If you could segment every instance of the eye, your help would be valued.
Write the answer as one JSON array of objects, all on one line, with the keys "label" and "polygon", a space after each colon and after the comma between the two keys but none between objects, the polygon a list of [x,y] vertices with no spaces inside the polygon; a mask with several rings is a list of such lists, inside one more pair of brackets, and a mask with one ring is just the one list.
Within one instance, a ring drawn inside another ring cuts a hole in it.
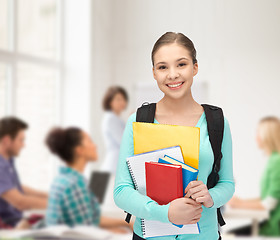
[{"label": "eye", "polygon": [[158,69],[164,70],[165,68],[166,70],[166,66],[162,65],[161,66],[160,65]]},{"label": "eye", "polygon": [[185,63],[179,63],[179,65],[177,66],[182,67],[186,65],[186,63]]}]

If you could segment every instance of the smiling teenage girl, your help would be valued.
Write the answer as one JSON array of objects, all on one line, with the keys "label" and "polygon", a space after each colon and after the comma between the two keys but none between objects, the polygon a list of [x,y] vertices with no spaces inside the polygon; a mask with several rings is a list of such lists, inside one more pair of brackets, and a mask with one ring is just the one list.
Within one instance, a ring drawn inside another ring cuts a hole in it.
[{"label": "smiling teenage girl", "polygon": [[132,114],[128,120],[123,137],[120,152],[114,192],[114,198],[117,205],[126,211],[136,216],[133,239],[141,239],[142,235],[140,218],[155,220],[163,222],[171,222],[177,224],[189,224],[199,222],[201,233],[198,235],[183,235],[156,237],[152,239],[219,239],[217,217],[217,208],[225,204],[232,196],[234,192],[234,185],[232,167],[232,146],[230,128],[227,120],[224,121],[224,134],[223,134],[221,167],[219,173],[220,179],[216,186],[208,191],[206,184],[209,175],[212,169],[214,159],[207,129],[207,123],[205,114],[202,106],[193,99],[191,89],[193,78],[198,73],[198,66],[196,58],[196,51],[191,40],[181,33],[168,32],[159,38],[152,51],[153,76],[157,83],[160,90],[164,93],[164,97],[156,104],[156,109],[154,123],[199,127],[200,129],[200,139],[199,170],[198,181],[191,182],[185,190],[187,196],[175,200],[166,205],[159,205],[148,197],[142,195],[135,190],[126,162],[126,158],[134,154],[132,123],[136,121],[136,114]]}]

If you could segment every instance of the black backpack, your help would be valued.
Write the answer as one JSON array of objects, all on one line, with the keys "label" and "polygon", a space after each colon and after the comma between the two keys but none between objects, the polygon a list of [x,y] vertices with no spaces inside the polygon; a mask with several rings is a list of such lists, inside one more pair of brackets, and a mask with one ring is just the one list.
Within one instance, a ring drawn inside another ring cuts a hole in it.
[{"label": "black backpack", "polygon": [[[222,157],[221,147],[223,138],[224,126],[224,118],[222,109],[218,107],[205,104],[202,104],[206,116],[207,126],[210,141],[214,156],[214,161],[212,171],[208,177],[207,182],[207,188],[209,189],[214,187],[217,183],[219,179],[219,175],[218,173],[220,169],[220,164]],[[155,112],[156,108],[156,103],[143,103],[141,107],[137,109],[136,120],[137,122],[141,122],[154,123]],[[218,223],[222,226],[226,224],[223,218],[219,207],[217,210]],[[130,222],[131,214],[128,212],[125,221],[129,223]]]}]

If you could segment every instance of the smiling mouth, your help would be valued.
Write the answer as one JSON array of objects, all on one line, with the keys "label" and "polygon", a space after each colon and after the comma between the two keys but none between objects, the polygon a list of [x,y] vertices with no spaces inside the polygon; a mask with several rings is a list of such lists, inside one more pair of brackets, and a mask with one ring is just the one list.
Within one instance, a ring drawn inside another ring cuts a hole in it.
[{"label": "smiling mouth", "polygon": [[181,87],[184,83],[185,82],[181,82],[179,83],[171,84],[167,84],[165,85],[172,89],[176,89]]}]

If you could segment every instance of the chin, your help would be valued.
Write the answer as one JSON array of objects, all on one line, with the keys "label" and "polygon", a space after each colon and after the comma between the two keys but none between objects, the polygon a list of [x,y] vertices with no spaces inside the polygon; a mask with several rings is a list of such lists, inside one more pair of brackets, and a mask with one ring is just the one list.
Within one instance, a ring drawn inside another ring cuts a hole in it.
[{"label": "chin", "polygon": [[170,98],[177,100],[181,99],[187,95],[187,92],[183,91],[185,92],[177,93],[170,93],[172,94],[168,93],[166,93],[164,94]]},{"label": "chin", "polygon": [[17,157],[21,154],[19,152],[17,153],[12,153],[11,157]]}]

